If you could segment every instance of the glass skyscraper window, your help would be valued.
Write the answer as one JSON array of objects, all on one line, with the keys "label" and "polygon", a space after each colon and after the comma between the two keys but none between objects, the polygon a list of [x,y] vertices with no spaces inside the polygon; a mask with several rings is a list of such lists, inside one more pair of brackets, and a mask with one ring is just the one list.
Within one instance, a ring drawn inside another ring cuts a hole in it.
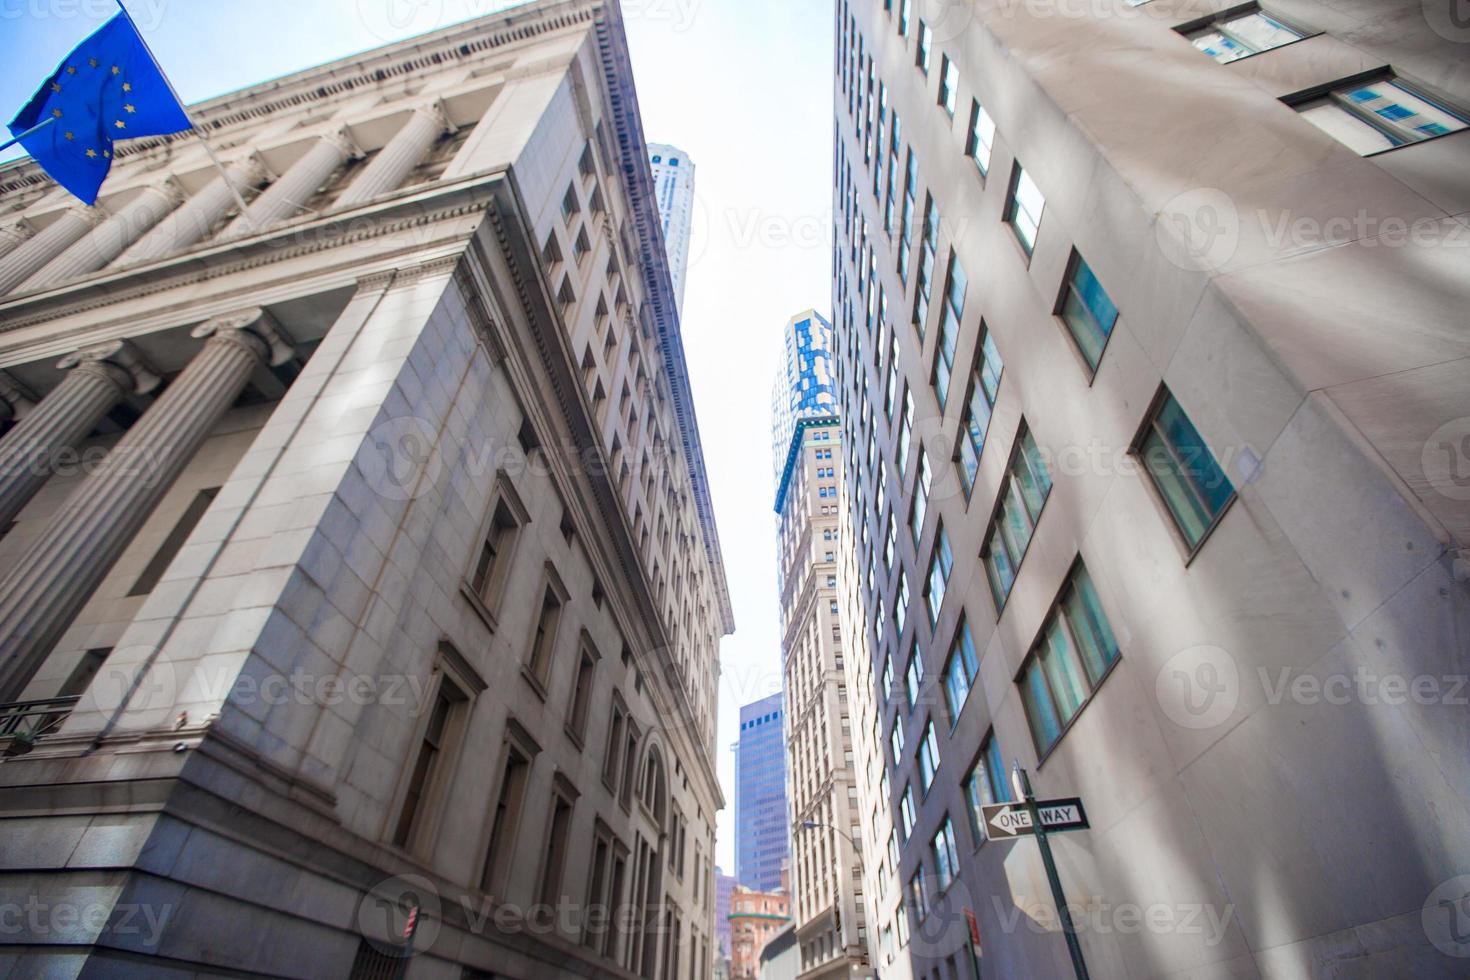
[{"label": "glass skyscraper window", "polygon": [[1172,394],[1165,389],[1153,414],[1147,424],[1135,451],[1142,457],[1145,468],[1168,508],[1191,551],[1196,549],[1234,496],[1234,486],[1195,427]]},{"label": "glass skyscraper window", "polygon": [[1038,752],[1044,755],[1060,738],[1066,727],[1079,712],[1119,654],[1117,643],[1085,566],[1079,562],[1075,567],[1067,586],[1043,629],[1042,638],[1023,666],[1020,683],[1026,711]]},{"label": "glass skyscraper window", "polygon": [[1299,40],[1306,34],[1257,9],[1238,12],[1186,33],[1194,46],[1219,62],[1226,63]]},{"label": "glass skyscraper window", "polygon": [[1335,87],[1326,95],[1293,105],[1304,118],[1358,153],[1366,155],[1465,129],[1470,123],[1470,115],[1423,94],[1391,74],[1378,79]]},{"label": "glass skyscraper window", "polygon": [[1014,168],[1005,215],[1005,219],[1012,227],[1026,254],[1030,256],[1033,252],[1045,204],[1045,198],[1027,171],[1018,162]]},{"label": "glass skyscraper window", "polygon": [[1070,271],[1065,282],[1059,305],[1059,312],[1089,367],[1095,371],[1117,319],[1118,310],[1080,254],[1074,248],[1071,260]]}]

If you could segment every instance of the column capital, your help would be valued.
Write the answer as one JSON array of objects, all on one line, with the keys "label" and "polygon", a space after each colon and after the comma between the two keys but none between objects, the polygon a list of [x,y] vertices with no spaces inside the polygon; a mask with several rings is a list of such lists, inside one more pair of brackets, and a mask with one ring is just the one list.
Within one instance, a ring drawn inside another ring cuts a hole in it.
[{"label": "column capital", "polygon": [[453,132],[456,128],[449,119],[442,99],[437,96],[415,107],[414,114],[425,118],[437,124],[441,132]]},{"label": "column capital", "polygon": [[262,308],[257,307],[228,314],[213,318],[195,327],[190,334],[197,339],[204,339],[227,334],[234,334],[249,338],[262,348],[258,353],[273,366],[278,366],[295,358],[295,346],[269,313]]},{"label": "column capital", "polygon": [[248,187],[253,187],[265,181],[278,179],[279,175],[273,171],[258,151],[253,150],[231,161],[226,167],[226,171],[244,183]]},{"label": "column capital", "polygon": [[147,191],[158,194],[172,207],[178,207],[188,196],[185,190],[174,175],[170,174],[148,186]]},{"label": "column capital", "polygon": [[100,205],[93,205],[71,204],[62,209],[62,217],[69,213],[74,214],[86,222],[89,227],[95,227],[112,215]]},{"label": "column capital", "polygon": [[15,245],[19,245],[34,235],[36,229],[28,220],[22,217],[6,224],[0,228],[0,242],[8,241]]},{"label": "column capital", "polygon": [[160,376],[150,368],[135,347],[124,340],[112,340],[82,348],[64,357],[56,366],[67,371],[88,366],[100,371],[120,385],[127,392],[140,395],[149,393],[158,387],[161,382]]},{"label": "column capital", "polygon": [[359,158],[366,155],[351,133],[349,127],[344,124],[322,134],[321,140],[336,147],[349,158]]}]

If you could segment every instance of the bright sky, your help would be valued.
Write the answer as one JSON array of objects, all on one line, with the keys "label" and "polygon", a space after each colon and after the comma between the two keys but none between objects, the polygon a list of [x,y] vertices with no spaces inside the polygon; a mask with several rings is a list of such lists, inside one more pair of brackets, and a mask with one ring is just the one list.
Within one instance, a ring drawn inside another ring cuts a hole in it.
[{"label": "bright sky", "polygon": [[[780,330],[791,315],[811,307],[829,310],[832,55],[830,3],[817,0],[623,0],[646,136],[681,147],[698,167],[696,216],[687,287],[684,334],[738,629],[723,647],[718,759],[728,808],[720,817],[718,862],[733,873],[733,756],[739,705],[779,690],[779,634],[770,456],[769,395],[779,353]],[[128,0],[129,9],[187,104],[320,63],[513,5],[502,0]],[[0,116],[9,121],[68,50],[116,11],[114,0],[0,0]]]}]

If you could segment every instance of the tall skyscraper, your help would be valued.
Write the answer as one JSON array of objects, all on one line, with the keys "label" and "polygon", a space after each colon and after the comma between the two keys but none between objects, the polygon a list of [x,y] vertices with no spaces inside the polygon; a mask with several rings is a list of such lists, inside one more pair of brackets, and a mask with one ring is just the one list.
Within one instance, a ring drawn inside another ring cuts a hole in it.
[{"label": "tall skyscraper", "polygon": [[789,860],[785,751],[783,728],[785,717],[782,694],[778,693],[741,707],[739,739],[735,746],[736,785],[735,789],[736,881],[740,886],[769,893],[782,886],[782,869]]},{"label": "tall skyscraper", "polygon": [[0,166],[0,394],[11,426],[0,444],[0,905],[71,913],[6,916],[6,941],[34,975],[398,976],[408,916],[416,922],[408,976],[559,978],[709,976],[714,942],[714,824],[723,801],[714,766],[717,646],[733,625],[704,470],[619,5],[601,0],[542,0],[195,105],[247,210],[187,134],[122,143],[97,209],[80,208],[28,160]]},{"label": "tall skyscraper", "polygon": [[783,363],[778,370],[772,424],[778,441],[774,460],[778,473],[776,496],[783,672],[788,717],[786,727],[792,845],[792,915],[803,978],[847,978],[870,976],[861,874],[863,865],[840,610],[837,571],[844,450],[841,425],[834,413],[830,367],[833,342],[831,324],[810,311],[792,319],[785,330]]},{"label": "tall skyscraper", "polygon": [[981,806],[1009,798],[1017,759],[1042,798],[1080,796],[1092,827],[1054,839],[1061,884],[1080,909],[1078,946],[1094,976],[1463,977],[1470,822],[1463,706],[1448,705],[1445,675],[1463,676],[1470,609],[1464,310],[1470,309],[1465,223],[1470,187],[1470,75],[1464,71],[1467,34],[1442,7],[1395,0],[1359,8],[1280,0],[1259,9],[1161,0],[1076,6],[840,0],[836,6],[834,311],[849,523],[839,557],[853,699],[860,787],[874,953],[884,978],[971,976],[973,912],[987,977],[1071,977],[1070,956],[1033,838],[988,841]]},{"label": "tall skyscraper", "polygon": [[660,221],[666,248],[677,308],[682,316],[692,236],[695,202],[696,167],[686,153],[676,147],[665,144],[649,144],[648,148]]},{"label": "tall skyscraper", "polygon": [[775,479],[780,482],[790,454],[795,426],[803,418],[830,417],[837,412],[837,396],[834,378],[834,353],[832,347],[832,327],[828,320],[813,310],[808,310],[791,318],[783,332],[783,354],[772,389],[772,460]]}]

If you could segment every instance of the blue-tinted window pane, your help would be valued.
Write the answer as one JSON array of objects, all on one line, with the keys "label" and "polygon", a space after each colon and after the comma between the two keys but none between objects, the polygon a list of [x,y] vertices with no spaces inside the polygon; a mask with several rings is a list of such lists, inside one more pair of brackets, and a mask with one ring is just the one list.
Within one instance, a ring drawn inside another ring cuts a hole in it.
[{"label": "blue-tinted window pane", "polygon": [[1033,658],[1023,678],[1023,695],[1026,702],[1028,719],[1036,745],[1043,751],[1054,743],[1060,735],[1060,725],[1038,662]]}]

